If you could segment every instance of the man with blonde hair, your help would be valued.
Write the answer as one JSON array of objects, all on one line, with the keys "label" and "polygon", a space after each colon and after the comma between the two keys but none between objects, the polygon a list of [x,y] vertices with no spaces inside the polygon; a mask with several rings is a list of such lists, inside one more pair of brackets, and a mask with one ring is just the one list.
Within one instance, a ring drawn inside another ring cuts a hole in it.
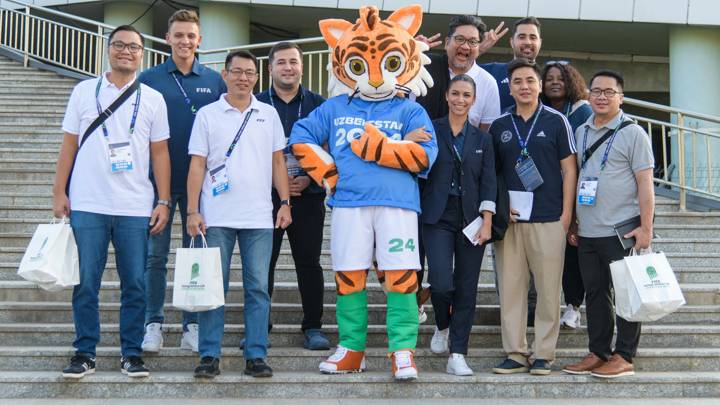
[{"label": "man with blonde hair", "polygon": [[[187,196],[186,183],[190,160],[187,153],[190,136],[196,113],[200,108],[217,100],[227,90],[219,73],[200,64],[195,57],[195,53],[202,40],[198,15],[194,10],[178,10],[169,18],[166,39],[171,48],[171,57],[165,62],[143,72],[140,81],[161,93],[167,105],[170,130],[169,148],[172,168],[171,179],[171,198],[167,201],[160,201],[170,208],[168,225],[163,232],[150,238],[148,245],[148,255],[145,275],[147,303],[145,319],[145,334],[142,346],[144,352],[158,352],[163,345],[162,326],[164,319],[163,309],[167,284],[167,266],[171,237],[171,227],[176,207],[179,207],[182,223],[182,247],[189,247],[190,239],[185,229],[187,221]],[[183,312],[183,337],[181,341],[181,348],[198,352],[198,326],[197,314]]]}]

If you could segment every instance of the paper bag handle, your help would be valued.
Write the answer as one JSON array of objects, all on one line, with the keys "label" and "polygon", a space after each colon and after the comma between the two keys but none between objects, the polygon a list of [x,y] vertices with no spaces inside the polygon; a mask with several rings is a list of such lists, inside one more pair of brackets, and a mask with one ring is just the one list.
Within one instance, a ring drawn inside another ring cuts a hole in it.
[{"label": "paper bag handle", "polygon": [[[205,237],[202,233],[199,233],[199,234],[202,239],[202,248],[208,248],[208,246]],[[196,237],[192,237],[191,240],[189,248],[194,248],[194,241]]]}]

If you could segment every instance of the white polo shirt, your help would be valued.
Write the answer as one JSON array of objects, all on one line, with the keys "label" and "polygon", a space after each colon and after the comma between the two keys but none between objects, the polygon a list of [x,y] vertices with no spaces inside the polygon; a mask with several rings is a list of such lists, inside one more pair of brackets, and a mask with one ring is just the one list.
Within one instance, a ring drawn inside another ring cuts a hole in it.
[{"label": "white polo shirt", "polygon": [[[208,227],[224,227],[236,229],[262,229],[273,228],[272,213],[273,207],[271,199],[273,152],[285,149],[286,141],[282,124],[276,110],[270,105],[260,102],[253,95],[249,107],[242,112],[229,104],[224,93],[219,100],[200,109],[195,119],[189,143],[189,154],[207,158],[205,176],[201,191],[200,210]],[[214,169],[225,162],[230,189],[214,197],[207,170]],[[246,117],[252,109],[252,114],[240,138],[226,162],[226,153]]]},{"label": "white polo shirt", "polygon": [[[469,112],[469,120],[472,125],[477,127],[481,124],[490,124],[501,115],[499,93],[497,84],[493,76],[483,69],[475,62],[466,74],[474,80],[476,85],[476,100]],[[449,68],[451,80],[456,76]]]},{"label": "white polo shirt", "polygon": [[[73,171],[69,192],[69,197],[72,210],[89,212],[108,215],[150,217],[153,208],[154,190],[149,178],[150,162],[150,143],[169,139],[169,131],[166,106],[161,93],[141,83],[140,94],[140,101],[133,135],[129,133],[136,97],[134,92],[105,122],[108,134],[107,140],[101,126],[91,133],[78,153]],[[96,100],[97,80],[101,80],[98,100],[102,111],[112,104],[132,82],[120,89],[106,79],[107,72],[99,78],[88,79],[76,85],[69,100],[62,126],[64,132],[78,136],[78,144],[86,130],[98,116]],[[112,173],[110,168],[109,149],[108,145],[130,141],[133,169],[129,171]]]}]

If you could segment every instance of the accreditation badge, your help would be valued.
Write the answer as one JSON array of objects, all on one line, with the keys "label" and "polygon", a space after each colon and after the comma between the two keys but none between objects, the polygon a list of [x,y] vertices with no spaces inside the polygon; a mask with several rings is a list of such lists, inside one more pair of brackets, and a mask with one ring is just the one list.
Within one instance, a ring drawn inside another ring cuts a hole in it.
[{"label": "accreditation badge", "polygon": [[532,158],[528,157],[516,164],[515,170],[524,187],[527,192],[531,192],[541,186],[544,182]]},{"label": "accreditation badge", "polygon": [[289,177],[295,177],[301,174],[302,170],[297,159],[296,158],[293,153],[289,152],[285,152],[284,155],[287,169]]},{"label": "accreditation badge", "polygon": [[594,206],[596,202],[597,191],[598,185],[598,177],[582,177],[579,184],[578,197],[578,205],[585,206]]},{"label": "accreditation badge", "polygon": [[209,171],[210,183],[211,184],[213,197],[216,197],[221,194],[229,190],[229,180],[226,165],[222,164]]},{"label": "accreditation badge", "polygon": [[133,170],[133,164],[131,146],[130,142],[117,143],[109,144],[109,160],[111,173],[119,173]]}]

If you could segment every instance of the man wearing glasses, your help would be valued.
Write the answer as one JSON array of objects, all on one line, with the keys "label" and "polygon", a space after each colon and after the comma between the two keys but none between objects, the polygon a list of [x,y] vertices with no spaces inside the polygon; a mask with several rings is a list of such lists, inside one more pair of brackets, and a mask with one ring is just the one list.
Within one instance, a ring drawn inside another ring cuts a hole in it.
[{"label": "man wearing glasses", "polygon": [[[96,347],[100,339],[99,308],[99,291],[107,258],[109,243],[113,242],[121,291],[121,305],[120,310],[121,372],[131,377],[144,377],[150,374],[140,356],[146,303],[144,278],[148,236],[161,233],[167,223],[169,207],[160,201],[170,199],[170,164],[167,142],[169,135],[166,106],[161,94],[136,80],[136,74],[143,58],[143,36],[132,26],[119,26],[109,36],[108,59],[110,70],[99,77],[81,82],[73,90],[62,125],[65,133],[57,166],[53,194],[53,210],[56,217],[69,217],[78,248],[80,272],[80,284],[74,287],[72,303],[76,335],[74,346],[76,351],[68,367],[63,370],[63,377],[78,379],[95,371]],[[154,191],[148,176],[151,164],[159,200],[153,209]],[[117,104],[116,100],[123,102],[111,112],[109,107]],[[106,118],[100,125],[98,120],[100,116]],[[69,196],[65,191],[69,182]]]},{"label": "man wearing glasses", "polygon": [[[493,77],[476,63],[476,59],[480,54],[482,49],[486,49],[497,41],[507,30],[497,33],[502,29],[502,25],[494,30],[487,31],[486,27],[479,17],[468,15],[454,16],[450,21],[448,34],[444,42],[445,54],[441,56],[430,54],[432,62],[427,68],[435,82],[425,97],[419,98],[418,101],[426,110],[431,119],[442,118],[448,114],[448,105],[445,99],[445,95],[450,79],[460,74],[467,74],[476,82],[476,99],[469,113],[469,120],[471,124],[484,130],[488,129],[490,125],[500,114],[500,105],[497,85]],[[417,39],[433,46],[432,42],[439,34],[428,39],[420,35]]]},{"label": "man wearing glasses", "polygon": [[[582,361],[565,367],[563,371],[572,374],[589,374],[603,378],[612,378],[634,374],[633,358],[636,354],[640,338],[641,324],[624,320],[614,314],[612,296],[612,281],[609,264],[629,254],[630,249],[625,249],[616,235],[614,225],[637,217],[637,228],[622,236],[635,239],[635,250],[646,249],[650,246],[653,232],[654,198],[653,173],[654,159],[649,137],[642,128],[625,115],[622,110],[624,79],[619,73],[607,70],[596,72],[590,82],[590,104],[594,114],[575,133],[578,156],[579,178],[576,204],[577,226],[572,226],[568,238],[570,243],[578,246],[579,265],[586,292],[586,303],[589,344],[589,352]],[[614,351],[612,345],[615,323],[618,327]],[[585,152],[594,149],[592,155]],[[599,141],[599,147],[593,147]]]},{"label": "man wearing glasses", "polygon": [[[228,289],[232,254],[235,244],[239,245],[242,262],[245,336],[244,355],[246,362],[245,374],[255,377],[272,377],[272,369],[266,364],[270,302],[268,291],[268,274],[273,242],[273,228],[287,228],[291,222],[288,175],[283,152],[286,144],[282,123],[274,107],[257,100],[252,93],[258,74],[257,58],[247,51],[236,51],[227,56],[222,76],[229,90],[219,100],[200,109],[193,126],[188,151],[192,157],[188,177],[188,234],[193,237],[204,234],[209,247],[220,247],[225,294]],[[224,327],[224,307],[199,313],[199,352],[201,360],[195,371],[195,378],[212,378],[220,374],[219,364]],[[272,186],[276,189],[281,201],[276,220],[273,225]]]},{"label": "man wearing glasses", "polygon": [[[198,109],[218,99],[227,89],[219,73],[200,64],[195,57],[195,52],[201,41],[199,19],[194,11],[178,10],[169,18],[166,39],[171,48],[171,57],[165,62],[143,72],[140,76],[140,81],[161,93],[168,107],[169,124],[171,137],[168,142],[171,162],[171,200],[162,202],[169,204],[169,224],[162,233],[150,237],[148,247],[147,271],[145,275],[146,285],[147,305],[145,319],[145,334],[142,345],[143,352],[158,352],[163,346],[162,326],[164,321],[163,310],[167,285],[167,265],[171,239],[171,226],[177,204],[179,209],[183,227],[182,247],[188,248],[191,241],[184,228],[187,221],[187,177],[190,160],[187,150],[191,129]],[[198,329],[196,313],[183,312],[183,336],[180,345],[181,349],[198,351]]]}]

